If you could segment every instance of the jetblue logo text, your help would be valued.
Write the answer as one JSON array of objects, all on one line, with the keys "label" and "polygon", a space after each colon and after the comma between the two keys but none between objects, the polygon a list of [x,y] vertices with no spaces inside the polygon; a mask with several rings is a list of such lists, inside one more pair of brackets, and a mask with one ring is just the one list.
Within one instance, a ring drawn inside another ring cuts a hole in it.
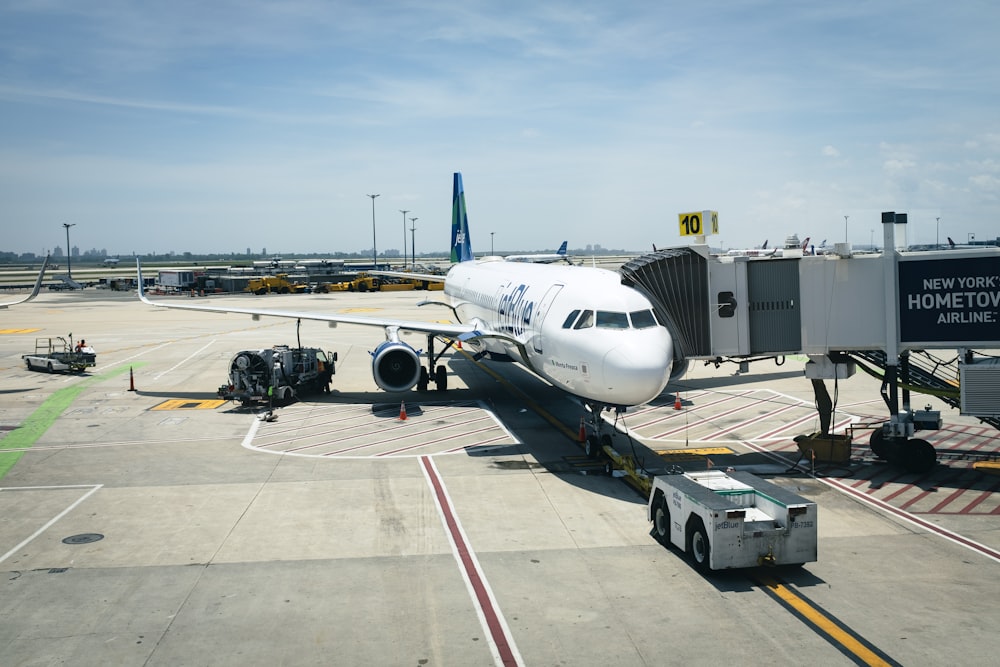
[{"label": "jetblue logo text", "polygon": [[498,312],[501,317],[501,325],[515,335],[521,335],[530,323],[535,306],[534,302],[526,298],[528,287],[522,284],[501,297],[498,306]]}]

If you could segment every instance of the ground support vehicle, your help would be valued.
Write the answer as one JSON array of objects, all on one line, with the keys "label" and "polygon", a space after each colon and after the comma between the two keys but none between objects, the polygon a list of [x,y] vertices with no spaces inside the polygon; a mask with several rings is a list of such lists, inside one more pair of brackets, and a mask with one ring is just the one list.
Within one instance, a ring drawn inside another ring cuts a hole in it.
[{"label": "ground support vehicle", "polygon": [[238,352],[230,362],[229,382],[218,389],[218,394],[221,398],[239,402],[245,406],[260,403],[281,405],[286,404],[303,394],[311,392],[329,392],[332,376],[335,372],[336,353],[326,352],[317,348],[296,348],[281,345],[271,348]]},{"label": "ground support vehicle", "polygon": [[78,348],[73,346],[72,335],[68,341],[63,337],[47,338],[35,338],[35,353],[21,356],[29,370],[43,370],[50,373],[60,371],[83,372],[86,368],[96,366],[96,354],[93,348],[86,346]]},{"label": "ground support vehicle", "polygon": [[653,521],[653,535],[665,546],[674,546],[689,554],[699,569],[708,570],[751,567],[761,565],[798,565],[817,560],[817,507],[815,503],[747,472],[712,470],[661,475],[653,478],[648,504],[648,520]]},{"label": "ground support vehicle", "polygon": [[290,281],[287,274],[282,273],[274,276],[265,276],[254,278],[249,281],[245,291],[249,291],[259,295],[270,293],[288,294],[291,293],[304,293],[309,291],[308,284]]}]

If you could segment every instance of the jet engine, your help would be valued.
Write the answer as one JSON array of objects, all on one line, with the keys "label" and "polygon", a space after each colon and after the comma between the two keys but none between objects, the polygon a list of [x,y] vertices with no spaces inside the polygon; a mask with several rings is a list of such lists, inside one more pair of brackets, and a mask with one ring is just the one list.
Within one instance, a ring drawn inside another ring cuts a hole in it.
[{"label": "jet engine", "polygon": [[394,392],[407,391],[417,384],[420,377],[421,366],[418,352],[406,343],[396,340],[387,340],[381,344],[371,353],[373,377],[378,387],[385,391]]}]

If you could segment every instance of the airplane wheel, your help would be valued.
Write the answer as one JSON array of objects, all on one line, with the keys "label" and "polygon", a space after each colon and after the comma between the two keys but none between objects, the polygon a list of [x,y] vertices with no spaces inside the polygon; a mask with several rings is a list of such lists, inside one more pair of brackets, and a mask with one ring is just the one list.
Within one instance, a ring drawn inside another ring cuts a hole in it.
[{"label": "airplane wheel", "polygon": [[614,473],[614,462],[610,459],[606,459],[604,466],[604,472],[606,476],[613,477]]},{"label": "airplane wheel", "polygon": [[436,386],[439,391],[447,391],[447,371],[444,365],[438,365],[435,372],[435,382]]},{"label": "airplane wheel", "polygon": [[690,541],[690,553],[697,568],[704,571],[709,569],[710,555],[710,544],[705,530],[700,520],[699,520],[693,531]]},{"label": "airplane wheel", "polygon": [[670,543],[670,514],[667,499],[661,494],[657,499],[654,507],[653,518],[654,533],[657,540],[662,544],[669,547]]},{"label": "airplane wheel", "polygon": [[614,443],[610,434],[604,433],[601,437],[601,445],[609,447]]},{"label": "airplane wheel", "polygon": [[933,446],[927,441],[920,439],[914,439],[909,441],[903,454],[903,464],[908,471],[916,473],[928,473],[936,464],[936,452]]},{"label": "airplane wheel", "polygon": [[595,457],[600,450],[597,437],[593,435],[588,435],[584,443],[585,454],[589,457]]},{"label": "airplane wheel", "polygon": [[421,366],[419,374],[419,378],[417,384],[417,390],[423,392],[427,391],[429,382],[429,375],[427,370],[425,367]]}]

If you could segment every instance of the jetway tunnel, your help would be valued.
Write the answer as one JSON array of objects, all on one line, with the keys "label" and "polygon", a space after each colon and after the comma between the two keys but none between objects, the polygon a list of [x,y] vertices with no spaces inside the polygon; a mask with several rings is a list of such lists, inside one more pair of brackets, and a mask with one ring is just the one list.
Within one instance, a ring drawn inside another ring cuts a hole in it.
[{"label": "jetway tunnel", "polygon": [[[673,335],[675,363],[671,377],[681,376],[691,360],[749,360],[787,355],[808,355],[804,375],[812,380],[820,405],[823,380],[851,377],[859,365],[882,370],[882,394],[891,418],[873,433],[872,451],[916,471],[935,464],[934,448],[913,436],[915,430],[937,428],[925,412],[910,410],[909,391],[938,395],[945,403],[1000,429],[1000,360],[995,351],[1000,349],[1000,250],[993,248],[852,255],[846,243],[835,255],[786,255],[779,257],[714,256],[705,245],[661,249],[629,261],[620,268],[623,283],[644,291]],[[932,364],[926,369],[911,363],[911,353],[950,349],[959,361],[952,365]],[[893,229],[903,214],[884,213],[884,248],[895,248]]]}]

